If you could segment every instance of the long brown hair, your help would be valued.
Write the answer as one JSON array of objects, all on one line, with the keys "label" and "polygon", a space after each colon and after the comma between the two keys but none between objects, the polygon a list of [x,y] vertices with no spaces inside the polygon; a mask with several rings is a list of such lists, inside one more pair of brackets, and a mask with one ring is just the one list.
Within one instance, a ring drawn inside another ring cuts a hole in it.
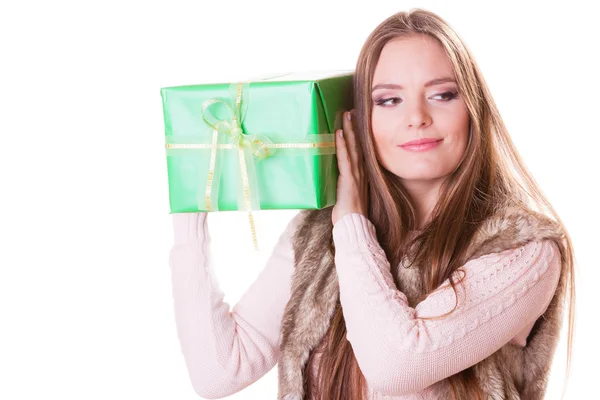
[{"label": "long brown hair", "polygon": [[[355,116],[354,120],[357,142],[363,153],[366,178],[369,183],[369,218],[376,228],[378,239],[392,266],[399,264],[408,247],[406,240],[408,231],[417,229],[416,211],[398,177],[383,168],[376,154],[371,127],[371,90],[374,71],[383,47],[389,40],[416,35],[429,35],[441,44],[452,66],[461,96],[464,100],[470,116],[469,142],[463,158],[456,169],[443,184],[431,218],[412,243],[418,244],[414,263],[428,266],[422,270],[425,292],[423,299],[448,279],[456,293],[453,272],[459,268],[468,244],[480,223],[507,202],[519,203],[553,218],[564,230],[564,253],[561,258],[563,271],[568,287],[563,290],[559,299],[564,304],[569,293],[569,319],[567,365],[565,377],[568,381],[571,361],[575,304],[574,256],[571,239],[562,221],[527,169],[509,135],[476,62],[459,36],[445,21],[432,12],[418,8],[395,14],[381,23],[368,37],[358,58],[354,79]],[[308,398],[327,400],[358,400],[363,398],[366,383],[346,336],[346,328],[340,302],[333,316],[319,364],[318,381],[313,383],[310,372],[305,374]],[[471,367],[448,378],[454,398],[478,399],[484,397]],[[311,368],[315,352],[310,355],[306,368]]]}]

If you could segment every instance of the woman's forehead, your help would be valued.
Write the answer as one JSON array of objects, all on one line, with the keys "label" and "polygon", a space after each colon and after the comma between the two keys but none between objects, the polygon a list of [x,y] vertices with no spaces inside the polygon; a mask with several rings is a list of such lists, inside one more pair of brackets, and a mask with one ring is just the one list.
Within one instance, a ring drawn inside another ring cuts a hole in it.
[{"label": "woman's forehead", "polygon": [[386,83],[395,83],[403,86],[410,85],[417,85],[421,86],[432,79],[443,77],[454,77],[451,65],[442,47],[436,40],[425,35],[391,40],[383,48],[376,66],[374,74],[373,84]]}]

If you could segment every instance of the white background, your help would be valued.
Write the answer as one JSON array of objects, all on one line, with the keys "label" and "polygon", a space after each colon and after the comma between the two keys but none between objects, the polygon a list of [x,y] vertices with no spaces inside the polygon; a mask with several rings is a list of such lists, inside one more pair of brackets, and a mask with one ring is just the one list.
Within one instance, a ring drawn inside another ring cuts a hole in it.
[{"label": "white background", "polygon": [[[429,8],[447,20],[465,41],[476,58],[521,155],[573,235],[577,259],[578,321],[573,370],[566,399],[590,398],[597,390],[597,362],[600,352],[597,340],[598,291],[597,200],[600,97],[597,22],[589,1],[548,2],[374,1],[351,4],[346,1],[257,2],[259,1],[86,1],[20,2],[0,7],[1,74],[0,121],[3,150],[0,162],[3,189],[0,198],[0,399],[196,399],[180,352],[173,316],[168,255],[173,237],[169,206],[160,87],[232,80],[276,72],[354,68],[361,47],[368,34],[390,14],[413,7]],[[296,210],[260,212],[256,215],[261,252],[253,253],[245,214],[236,212],[209,215],[216,273],[228,304],[233,305],[260,271],[279,235]],[[275,399],[277,369],[230,399]],[[559,399],[567,344],[562,341],[556,358],[547,399]],[[238,251],[228,250],[232,242]]]}]

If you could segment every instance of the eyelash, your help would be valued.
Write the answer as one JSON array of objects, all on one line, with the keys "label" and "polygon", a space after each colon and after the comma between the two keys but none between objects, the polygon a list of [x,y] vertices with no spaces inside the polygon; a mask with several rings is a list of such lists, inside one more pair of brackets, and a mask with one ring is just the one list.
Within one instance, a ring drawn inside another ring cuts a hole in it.
[{"label": "eyelash", "polygon": [[[443,96],[445,95],[449,97],[445,100],[439,100],[443,102],[448,102],[458,97],[458,92],[454,92],[448,91],[449,92],[445,92],[434,95],[437,96]],[[383,104],[391,100],[397,100],[400,98],[396,97],[392,97],[390,98],[382,98],[375,101],[376,104],[383,107],[391,107],[394,105],[385,105]]]}]

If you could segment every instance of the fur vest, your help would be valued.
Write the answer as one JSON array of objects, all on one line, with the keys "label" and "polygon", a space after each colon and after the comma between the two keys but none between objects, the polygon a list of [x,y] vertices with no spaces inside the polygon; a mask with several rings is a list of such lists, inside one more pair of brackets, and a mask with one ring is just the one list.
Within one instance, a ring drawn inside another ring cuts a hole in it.
[{"label": "fur vest", "polygon": [[[280,360],[278,366],[278,400],[305,400],[304,369],[310,354],[322,340],[329,327],[339,296],[339,289],[334,261],[329,250],[333,226],[331,220],[332,206],[321,210],[304,210],[305,218],[298,227],[293,237],[295,271],[292,278],[291,296],[283,315],[280,340]],[[558,342],[563,315],[561,300],[566,284],[565,272],[563,268],[556,292],[545,312],[535,323],[524,348],[510,342],[472,368],[488,400],[535,400],[544,398],[549,371]],[[542,214],[514,206],[506,206],[487,219],[479,226],[468,247],[466,261],[491,253],[498,252],[522,246],[528,242],[549,239],[556,240],[564,260],[563,234],[558,224]],[[399,276],[395,277],[398,287],[407,297],[411,306],[415,307],[414,301],[423,294],[422,278],[418,268],[399,268]],[[435,383],[437,393],[444,393],[440,398],[451,398],[447,378]]]}]

